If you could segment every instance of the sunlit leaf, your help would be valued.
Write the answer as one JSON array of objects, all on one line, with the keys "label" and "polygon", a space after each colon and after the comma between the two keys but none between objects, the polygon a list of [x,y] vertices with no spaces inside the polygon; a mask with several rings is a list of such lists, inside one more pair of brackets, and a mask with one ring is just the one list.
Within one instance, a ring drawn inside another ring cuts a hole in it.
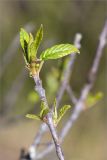
[{"label": "sunlit leaf", "polygon": [[31,60],[31,59],[35,60],[36,58],[36,43],[34,42],[32,42],[29,48],[30,55],[29,59]]},{"label": "sunlit leaf", "polygon": [[57,108],[56,99],[54,100],[53,111],[53,122],[56,127],[57,124],[57,117],[58,119]]},{"label": "sunlit leaf", "polygon": [[56,106],[57,108],[56,103],[56,98],[54,101],[54,106],[53,115],[56,120],[58,115],[57,114],[57,110]]},{"label": "sunlit leaf", "polygon": [[24,43],[25,40],[28,44],[29,40],[29,34],[22,28],[21,27],[20,34],[20,42],[23,49],[24,50],[25,49],[24,47],[25,43],[24,45],[25,41]]},{"label": "sunlit leaf", "polygon": [[69,105],[65,105],[60,109],[57,121],[57,124],[65,114],[67,111],[67,110],[71,108],[71,106]]},{"label": "sunlit leaf", "polygon": [[28,64],[28,48],[29,36],[27,32],[22,28],[21,27],[20,36],[20,41],[24,54],[23,53],[24,59],[26,64]]},{"label": "sunlit leaf", "polygon": [[35,39],[35,44],[36,42],[35,48],[36,46],[36,53],[37,51],[39,46],[43,38],[43,26],[42,23],[38,31],[37,32]]},{"label": "sunlit leaf", "polygon": [[41,118],[42,120],[44,116],[49,112],[49,108],[47,107],[45,103],[42,102],[41,105],[41,110],[39,115]]},{"label": "sunlit leaf", "polygon": [[41,53],[40,58],[41,60],[56,59],[63,57],[72,53],[80,53],[78,49],[73,45],[69,44],[59,44],[61,45],[56,45],[50,48],[49,48]]},{"label": "sunlit leaf", "polygon": [[32,46],[33,42],[33,37],[31,33],[30,33],[29,37],[28,50],[28,60],[30,63],[31,57],[32,52],[34,52],[34,47]]},{"label": "sunlit leaf", "polygon": [[39,116],[32,114],[27,114],[26,117],[31,119],[40,120],[41,120]]}]

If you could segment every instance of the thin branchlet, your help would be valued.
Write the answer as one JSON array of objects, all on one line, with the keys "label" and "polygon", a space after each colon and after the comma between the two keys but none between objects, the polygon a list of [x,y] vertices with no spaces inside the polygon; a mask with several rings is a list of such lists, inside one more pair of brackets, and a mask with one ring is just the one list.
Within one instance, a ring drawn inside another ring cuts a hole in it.
[{"label": "thin branchlet", "polygon": [[[46,123],[48,126],[52,137],[54,142],[57,156],[59,160],[64,160],[64,158],[61,147],[60,146],[57,133],[55,128],[54,125],[52,117],[52,113],[51,111],[49,112],[45,115],[45,119],[47,120]],[[47,101],[46,94],[45,95],[45,90],[42,86],[42,82],[39,77],[39,74],[38,74],[33,77],[35,84],[36,84],[35,89],[39,95],[42,102],[49,108]]]}]

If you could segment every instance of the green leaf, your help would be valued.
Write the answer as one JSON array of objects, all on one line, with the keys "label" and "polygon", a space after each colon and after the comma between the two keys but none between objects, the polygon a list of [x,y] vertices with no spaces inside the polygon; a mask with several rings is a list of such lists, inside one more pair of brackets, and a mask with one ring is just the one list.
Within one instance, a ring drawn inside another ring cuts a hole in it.
[{"label": "green leaf", "polygon": [[59,44],[61,45],[56,45],[50,48],[49,48],[41,53],[40,58],[41,60],[56,59],[63,57],[72,53],[80,53],[78,49],[73,45],[69,44]]},{"label": "green leaf", "polygon": [[[29,37],[28,50],[28,60],[30,63],[31,57],[32,52],[34,52],[34,47],[32,46],[34,46],[33,42],[33,37],[31,33],[30,33]],[[33,44],[33,45],[32,45],[32,44]]]},{"label": "green leaf", "polygon": [[55,119],[57,119],[57,115],[58,117],[57,112],[56,103],[56,99],[54,100],[54,104],[53,117]]},{"label": "green leaf", "polygon": [[58,116],[57,111],[56,99],[55,98],[54,103],[53,108],[54,106],[53,111],[53,121],[55,126],[57,126],[57,120]]},{"label": "green leaf", "polygon": [[25,47],[25,42],[23,41],[26,41],[28,45],[29,39],[29,34],[22,28],[21,27],[20,36],[20,42],[23,49],[25,51],[24,45]]},{"label": "green leaf", "polygon": [[31,59],[35,60],[36,58],[36,43],[34,42],[32,42],[29,47],[29,62]]},{"label": "green leaf", "polygon": [[49,112],[49,108],[45,108],[42,113],[41,118],[42,120]]},{"label": "green leaf", "polygon": [[49,108],[42,102],[41,105],[41,110],[39,115],[42,120],[44,116],[49,112]]},{"label": "green leaf", "polygon": [[24,56],[25,63],[28,64],[28,48],[29,36],[27,32],[22,28],[21,27],[20,36],[20,40],[21,46],[24,52],[23,56]]},{"label": "green leaf", "polygon": [[35,39],[35,40],[36,46],[35,44],[36,48],[36,53],[37,51],[39,46],[43,38],[43,26],[42,23],[38,31],[37,32]]},{"label": "green leaf", "polygon": [[67,111],[67,110],[71,108],[71,106],[69,105],[65,105],[60,109],[59,114],[57,121],[58,124],[59,122],[60,121]]},{"label": "green leaf", "polygon": [[49,113],[49,108],[45,108],[42,110],[41,111],[39,115],[42,120],[43,118],[43,117]]},{"label": "green leaf", "polygon": [[27,114],[26,117],[32,119],[40,120],[42,119],[38,116],[33,114]]}]

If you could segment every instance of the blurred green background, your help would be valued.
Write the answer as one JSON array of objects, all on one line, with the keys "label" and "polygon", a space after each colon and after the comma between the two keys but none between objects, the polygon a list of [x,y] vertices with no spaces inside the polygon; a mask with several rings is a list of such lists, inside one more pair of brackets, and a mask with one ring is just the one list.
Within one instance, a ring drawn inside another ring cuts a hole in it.
[{"label": "blurred green background", "polygon": [[[24,63],[18,35],[21,27],[27,28],[27,30],[35,34],[41,23],[44,25],[44,36],[42,44],[40,48],[39,53],[44,49],[55,44],[64,43],[73,43],[74,37],[77,32],[79,32],[83,34],[81,53],[77,58],[74,67],[73,73],[70,80],[70,83],[76,96],[79,97],[82,87],[86,81],[87,75],[95,55],[98,43],[99,35],[104,25],[105,20],[107,17],[107,1],[102,1],[92,0],[88,1],[82,0],[69,1],[65,0],[34,0],[36,1],[16,0],[13,1],[9,0],[0,0],[0,46],[0,160],[17,160],[19,156],[20,150],[23,147],[28,148],[32,141],[39,127],[40,122],[32,121],[25,118],[26,113],[38,113],[40,102],[38,96],[33,92],[34,88],[34,82],[28,75],[28,73],[24,67]],[[102,58],[94,87],[92,91],[94,93],[100,91],[104,93],[103,99],[92,108],[82,113],[63,143],[63,148],[66,160],[107,160],[107,123],[106,125],[107,117],[106,98],[107,94],[106,83],[107,79],[106,75],[107,71],[106,66],[106,58],[107,47],[106,47]],[[50,106],[55,98],[59,83],[61,71],[63,67],[63,62],[65,58],[61,60],[47,61],[42,70],[40,75],[43,81],[43,85],[46,90],[46,92]],[[66,93],[64,96],[61,105],[71,103]],[[57,160],[55,153],[51,153],[45,160]],[[65,116],[65,120],[59,125],[64,127],[64,123],[67,119],[70,113]]]}]

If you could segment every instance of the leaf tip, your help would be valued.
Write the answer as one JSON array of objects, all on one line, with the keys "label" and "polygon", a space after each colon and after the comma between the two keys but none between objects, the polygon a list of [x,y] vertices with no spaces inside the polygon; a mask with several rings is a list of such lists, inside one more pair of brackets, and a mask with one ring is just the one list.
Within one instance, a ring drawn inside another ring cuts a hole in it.
[{"label": "leaf tip", "polygon": [[80,51],[78,49],[77,53],[80,54]]},{"label": "leaf tip", "polygon": [[40,28],[43,29],[43,24],[42,25],[41,23]]},{"label": "leaf tip", "polygon": [[29,114],[26,114],[25,117],[28,118],[29,118]]}]

